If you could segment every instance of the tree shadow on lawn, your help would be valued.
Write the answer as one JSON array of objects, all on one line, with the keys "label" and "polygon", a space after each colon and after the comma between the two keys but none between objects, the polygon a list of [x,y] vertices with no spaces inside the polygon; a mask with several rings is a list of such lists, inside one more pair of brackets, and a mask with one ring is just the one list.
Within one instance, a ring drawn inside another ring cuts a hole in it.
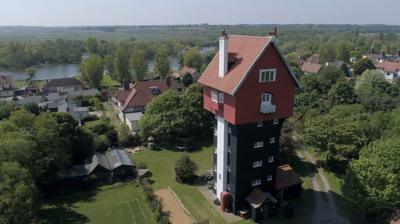
[{"label": "tree shadow on lawn", "polygon": [[57,204],[59,205],[52,205],[51,207],[45,208],[40,209],[38,213],[40,223],[49,224],[55,223],[72,224],[76,224],[85,223],[89,222],[89,220],[86,216],[75,211],[70,208],[64,206]]}]

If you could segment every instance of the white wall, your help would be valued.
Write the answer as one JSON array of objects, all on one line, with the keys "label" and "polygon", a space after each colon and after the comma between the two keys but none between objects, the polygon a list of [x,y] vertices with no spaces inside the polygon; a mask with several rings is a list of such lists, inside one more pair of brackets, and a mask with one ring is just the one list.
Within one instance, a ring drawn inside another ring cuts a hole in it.
[{"label": "white wall", "polygon": [[216,189],[216,197],[220,199],[220,195],[226,188],[226,183],[227,179],[226,175],[227,171],[227,149],[228,141],[227,143],[228,137],[228,122],[226,121],[221,117],[217,116],[217,168]]}]

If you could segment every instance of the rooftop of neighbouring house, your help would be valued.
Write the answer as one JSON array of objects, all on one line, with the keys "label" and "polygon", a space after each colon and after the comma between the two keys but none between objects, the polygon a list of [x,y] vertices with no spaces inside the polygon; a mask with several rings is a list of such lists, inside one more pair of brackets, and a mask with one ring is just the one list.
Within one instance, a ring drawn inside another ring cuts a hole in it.
[{"label": "rooftop of neighbouring house", "polygon": [[306,73],[311,73],[315,74],[319,72],[321,70],[322,66],[322,65],[311,63],[304,63],[301,67],[301,71],[305,72]]},{"label": "rooftop of neighbouring house", "polygon": [[[226,93],[233,95],[239,87],[241,83],[258,59],[271,43],[275,44],[272,36],[255,36],[233,35],[228,35],[228,70],[223,78],[219,77],[219,52],[215,55],[199,79],[198,82],[202,84]],[[293,75],[292,73],[292,77],[295,78]]]},{"label": "rooftop of neighbouring house", "polygon": [[117,100],[122,104],[122,111],[129,107],[142,106],[146,106],[155,96],[164,92],[170,89],[178,89],[182,88],[180,84],[174,79],[170,79],[168,80],[151,80],[136,82],[130,90],[121,90],[117,91],[116,96]]},{"label": "rooftop of neighbouring house", "polygon": [[2,89],[15,88],[15,82],[12,76],[8,75],[3,75],[1,72],[0,74],[0,87],[2,87]]},{"label": "rooftop of neighbouring house", "polygon": [[313,55],[306,59],[305,62],[306,63],[319,64],[319,60],[320,56],[319,54],[313,54]]},{"label": "rooftop of neighbouring house", "polygon": [[302,183],[302,181],[299,175],[294,171],[290,165],[286,164],[286,165],[279,166],[277,169],[276,184],[276,190],[278,190],[293,186]]},{"label": "rooftop of neighbouring house", "polygon": [[78,86],[83,84],[78,80],[75,78],[62,78],[60,79],[53,79],[49,80],[46,86],[47,87],[59,87],[74,86]]},{"label": "rooftop of neighbouring house", "polygon": [[381,69],[386,72],[395,72],[400,71],[400,62],[381,62],[375,65],[377,69]]}]

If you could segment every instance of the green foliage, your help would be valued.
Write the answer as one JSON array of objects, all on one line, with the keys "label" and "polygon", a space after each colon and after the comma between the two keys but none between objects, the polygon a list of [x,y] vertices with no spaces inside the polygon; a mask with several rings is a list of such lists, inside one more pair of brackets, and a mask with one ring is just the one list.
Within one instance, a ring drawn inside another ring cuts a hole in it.
[{"label": "green foliage", "polygon": [[15,107],[15,103],[11,102],[4,102],[0,103],[0,120],[2,120],[8,118],[11,114],[11,113]]},{"label": "green foliage", "polygon": [[344,186],[343,187],[344,195],[352,206],[367,216],[380,217],[380,219],[385,218],[397,208],[399,204],[400,192],[400,180],[398,177],[400,170],[399,164],[400,162],[400,139],[396,137],[395,138],[383,139],[377,141],[361,150],[359,159],[352,161],[347,173]]},{"label": "green foliage", "polygon": [[164,143],[171,142],[176,137],[196,137],[198,138],[204,135],[210,127],[210,123],[209,114],[202,109],[202,89],[201,85],[198,84],[189,86],[181,96],[175,91],[168,91],[163,93],[152,100],[147,106],[146,113],[139,122],[141,129],[140,136],[145,139],[151,136]]},{"label": "green foliage", "polygon": [[198,166],[197,165],[189,156],[185,155],[184,155],[176,162],[175,167],[176,178],[178,182],[187,183],[191,182],[196,176],[196,171],[198,170]]},{"label": "green foliage", "polygon": [[186,87],[190,86],[193,82],[193,77],[190,73],[186,73],[182,78],[182,82],[184,86],[185,87]]},{"label": "green foliage", "polygon": [[25,70],[25,71],[28,76],[28,79],[31,84],[34,78],[36,73],[36,69],[32,67],[30,67]]},{"label": "green foliage", "polygon": [[193,68],[194,68],[198,71],[200,71],[202,64],[203,59],[201,55],[197,49],[195,48],[191,48],[186,51],[185,52],[183,58],[183,64],[188,67]]},{"label": "green foliage", "polygon": [[367,58],[364,58],[354,63],[353,68],[353,73],[356,75],[360,75],[364,73],[364,71],[369,70],[375,69],[375,67],[373,63]]},{"label": "green foliage", "polygon": [[387,92],[391,84],[387,82],[384,77],[383,74],[377,71],[370,71],[366,70],[361,76],[357,78],[356,82],[355,91],[361,104],[363,104],[367,109],[371,111],[384,110],[392,109],[395,105],[395,104],[391,96]]},{"label": "green foliage", "polygon": [[82,77],[88,82],[91,87],[100,88],[101,81],[103,77],[103,70],[104,72],[103,66],[103,62],[101,57],[97,55],[92,54],[89,58],[82,62],[80,69],[81,69]]},{"label": "green foliage", "polygon": [[155,73],[159,75],[162,79],[166,77],[169,74],[170,70],[170,61],[167,54],[163,48],[159,48],[156,53],[155,60]]},{"label": "green foliage", "polygon": [[36,115],[40,114],[39,113],[39,108],[37,103],[35,103],[31,102],[33,103],[28,103],[24,105],[23,104],[23,108],[31,113],[35,114]]},{"label": "green foliage", "polygon": [[356,96],[354,92],[354,89],[352,85],[345,81],[339,81],[334,85],[333,85],[329,91],[328,95],[328,99],[334,104],[348,104],[353,103],[355,102],[357,97]]},{"label": "green foliage", "polygon": [[35,186],[32,178],[28,171],[15,162],[2,162],[0,165],[0,211],[1,209],[0,218],[0,223],[8,223],[12,224],[21,223],[30,223],[33,219],[34,214],[36,209],[36,198],[37,194]]},{"label": "green foliage", "polygon": [[11,116],[9,117],[9,121],[14,124],[19,128],[28,131],[32,129],[33,123],[35,116],[35,115],[25,110],[19,110],[11,113]]},{"label": "green foliage", "polygon": [[312,108],[318,107],[320,104],[320,95],[317,90],[312,90],[314,91],[308,92],[300,93],[295,96],[295,106],[296,112],[300,113],[301,114]]},{"label": "green foliage", "polygon": [[98,54],[100,53],[99,50],[98,42],[96,38],[91,37],[89,38],[85,41],[85,47],[87,52],[91,54]]},{"label": "green foliage", "polygon": [[346,63],[348,63],[350,60],[350,50],[346,43],[342,42],[337,46],[336,53],[336,57],[337,59],[342,61]]},{"label": "green foliage", "polygon": [[314,90],[318,90],[319,86],[319,83],[316,75],[314,74],[306,74],[302,76],[301,75],[300,82],[302,86],[302,87],[300,90],[303,92],[310,92]]},{"label": "green foliage", "polygon": [[117,47],[114,58],[114,67],[116,75],[116,79],[121,82],[121,81],[125,80],[129,80],[131,79],[131,75],[129,71],[129,52],[127,44],[124,42],[119,42],[117,46]]},{"label": "green foliage", "polygon": [[331,65],[329,65],[325,67],[319,72],[318,77],[319,89],[321,93],[327,93],[334,84],[340,79],[344,78],[345,75],[344,75],[342,71],[335,66]]},{"label": "green foliage", "polygon": [[335,49],[333,44],[329,42],[325,42],[327,43],[320,43],[319,48],[320,60],[323,62],[331,62],[335,61],[336,55]]},{"label": "green foliage", "polygon": [[145,58],[145,52],[142,50],[136,50],[131,57],[130,62],[130,66],[133,71],[133,76],[135,81],[141,81],[146,76],[147,72],[147,62]]},{"label": "green foliage", "polygon": [[90,104],[92,108],[93,107],[94,110],[99,111],[103,110],[104,108],[102,103],[99,98],[95,97],[91,98],[89,101],[89,106]]}]

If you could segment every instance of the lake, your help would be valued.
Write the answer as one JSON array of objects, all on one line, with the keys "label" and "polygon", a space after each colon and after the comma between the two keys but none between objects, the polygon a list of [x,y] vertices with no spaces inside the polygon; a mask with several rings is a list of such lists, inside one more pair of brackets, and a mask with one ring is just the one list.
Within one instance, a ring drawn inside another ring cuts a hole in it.
[{"label": "lake", "polygon": [[[37,66],[35,67],[37,72],[34,79],[37,80],[57,79],[60,78],[73,77],[79,75],[79,64],[55,64],[51,65],[45,65]],[[0,73],[4,73],[6,75],[10,75],[16,80],[26,80],[28,76],[27,75],[24,70],[8,70],[6,69],[2,70],[0,68]]]},{"label": "lake", "polygon": [[[35,80],[42,80],[55,79],[71,77],[78,76],[80,72],[79,71],[79,64],[55,64],[51,65],[44,65],[36,66],[36,71]],[[27,75],[24,70],[16,70],[0,69],[0,73],[2,73],[5,75],[10,75],[16,80],[26,80],[28,76]],[[176,57],[170,57],[170,68],[175,71],[180,69],[180,59]],[[148,70],[153,72],[155,65],[155,61],[151,59],[148,63]],[[201,53],[205,53],[216,48],[214,47],[205,47],[199,50]]]}]

